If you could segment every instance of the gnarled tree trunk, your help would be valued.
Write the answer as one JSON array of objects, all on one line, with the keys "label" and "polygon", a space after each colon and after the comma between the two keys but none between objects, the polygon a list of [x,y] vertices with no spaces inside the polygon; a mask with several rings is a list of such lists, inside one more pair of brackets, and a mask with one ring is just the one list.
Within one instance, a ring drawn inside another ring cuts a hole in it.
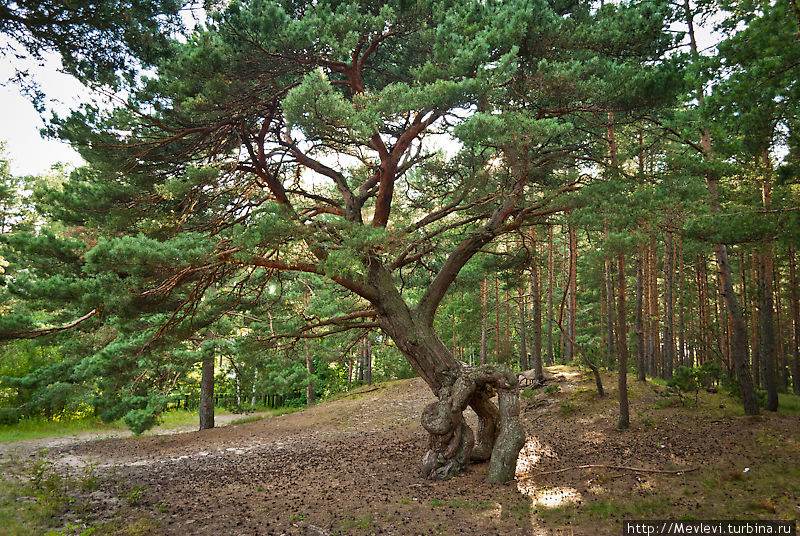
[{"label": "gnarled tree trunk", "polygon": [[[455,358],[434,330],[432,320],[422,312],[408,307],[392,283],[389,273],[377,268],[371,271],[374,278],[371,282],[379,291],[380,299],[373,304],[377,312],[377,323],[393,340],[398,348],[437,396],[438,400],[426,406],[422,416],[422,424],[429,434],[428,450],[423,458],[421,476],[432,479],[445,479],[460,473],[469,461],[490,461],[488,479],[492,482],[501,482],[513,479],[518,455],[525,441],[525,434],[519,420],[519,394],[517,377],[505,367],[492,365],[466,367]],[[473,432],[462,416],[468,405],[478,415],[479,425],[477,433]],[[499,409],[489,400],[494,390],[498,393]]]}]

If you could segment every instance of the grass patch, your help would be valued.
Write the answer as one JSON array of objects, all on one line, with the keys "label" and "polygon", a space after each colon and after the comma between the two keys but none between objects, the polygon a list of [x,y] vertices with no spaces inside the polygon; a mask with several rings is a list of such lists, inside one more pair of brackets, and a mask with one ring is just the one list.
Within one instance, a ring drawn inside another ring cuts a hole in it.
[{"label": "grass patch", "polygon": [[800,396],[789,394],[782,394],[778,393],[779,403],[778,411],[781,413],[800,415]]},{"label": "grass patch", "polygon": [[258,421],[263,419],[267,416],[263,415],[251,415],[242,418],[236,419],[230,422],[229,425],[235,425]]},{"label": "grass patch", "polygon": [[[13,460],[3,464],[0,480],[0,532],[5,536],[89,536],[142,536],[156,533],[157,523],[145,515],[116,516],[110,520],[94,523],[92,520],[98,507],[81,497],[99,487],[100,483],[93,466],[89,466],[81,473],[71,476],[66,476],[57,471],[52,463],[43,457],[44,451],[30,462],[21,463]],[[77,518],[81,521],[66,521]]]},{"label": "grass patch", "polygon": [[[124,432],[129,429],[120,421],[106,423],[95,417],[85,417],[62,420],[47,420],[38,418],[24,419],[15,424],[9,425],[0,425],[0,443],[5,442],[20,441],[36,439],[47,437],[73,436],[83,434]],[[198,424],[198,415],[197,411],[180,409],[170,411],[162,414],[160,424],[142,435],[152,435],[161,431],[184,426]],[[270,412],[271,416],[280,415],[296,411],[302,408],[281,408]],[[215,412],[217,416],[231,414],[228,410],[216,407]]]},{"label": "grass patch", "polygon": [[568,401],[563,401],[560,406],[560,410],[563,417],[568,417],[572,415],[577,409],[576,405]]},{"label": "grass patch", "polygon": [[126,429],[125,425],[121,422],[105,423],[95,417],[89,417],[60,421],[52,421],[41,419],[24,419],[14,425],[0,425],[0,442],[6,442],[26,440],[54,436],[66,436],[87,433],[122,431]]},{"label": "grass patch", "polygon": [[367,530],[372,523],[372,515],[367,515],[362,518],[358,519],[351,517],[344,519],[340,525],[340,529],[346,533],[354,529]]}]

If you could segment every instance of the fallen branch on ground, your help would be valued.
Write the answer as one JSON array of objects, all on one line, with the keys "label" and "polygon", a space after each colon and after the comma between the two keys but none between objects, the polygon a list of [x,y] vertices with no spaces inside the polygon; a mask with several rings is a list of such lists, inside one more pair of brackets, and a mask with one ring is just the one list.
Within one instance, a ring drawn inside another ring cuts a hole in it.
[{"label": "fallen branch on ground", "polygon": [[595,468],[626,470],[636,472],[670,474],[679,474],[691,472],[698,470],[700,466],[685,469],[673,470],[648,469],[644,468],[638,468],[623,466],[596,464],[589,464],[549,471],[538,472],[527,476],[519,477],[520,480],[533,478],[539,476],[565,472],[573,470]]}]

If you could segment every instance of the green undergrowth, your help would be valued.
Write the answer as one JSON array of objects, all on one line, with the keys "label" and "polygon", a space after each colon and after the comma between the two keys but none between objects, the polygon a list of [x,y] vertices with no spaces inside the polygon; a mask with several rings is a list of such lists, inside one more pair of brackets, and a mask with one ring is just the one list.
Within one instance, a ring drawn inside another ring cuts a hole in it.
[{"label": "green undergrowth", "polygon": [[56,470],[53,464],[46,460],[43,452],[31,461],[10,461],[3,464],[0,480],[0,532],[5,536],[139,536],[157,533],[158,522],[143,513],[108,513],[103,506],[90,504],[85,497],[98,488],[100,484],[93,466],[89,465],[76,474],[68,476]]},{"label": "green undergrowth", "polygon": [[122,422],[105,423],[94,417],[74,419],[60,421],[55,421],[40,419],[24,419],[13,425],[0,425],[0,442],[18,441],[55,436],[67,436],[87,433],[110,432],[127,430]]},{"label": "green undergrowth", "polygon": [[[48,437],[71,436],[83,434],[123,432],[128,428],[120,421],[105,423],[95,417],[86,417],[64,420],[24,419],[13,425],[0,425],[0,442],[21,441]],[[199,421],[197,411],[184,410],[180,409],[162,414],[162,423],[142,435],[153,435],[168,429],[195,424]],[[231,413],[225,409],[217,408],[214,415],[225,415]],[[282,414],[279,409],[276,414]]]},{"label": "green undergrowth", "polygon": [[238,425],[284,415],[294,413],[306,408],[299,407],[288,406],[253,415],[248,415],[231,421],[226,425]]},{"label": "green undergrowth", "polygon": [[390,380],[390,381],[374,383],[371,385],[363,385],[348,391],[340,392],[326,397],[320,402],[331,402],[341,400],[355,400],[371,394],[375,394],[379,392],[388,391],[397,386],[405,383],[409,380]]},{"label": "green undergrowth", "polygon": [[[791,422],[800,412],[800,396],[781,394],[777,414],[762,410],[762,417],[745,417],[739,400],[724,392],[699,391],[695,406],[695,395],[681,397],[668,391],[666,383],[660,380],[641,382],[629,374],[628,385],[632,419],[632,445],[638,430],[648,433],[680,434],[682,428],[711,431],[710,424],[733,419],[742,427],[743,437],[722,451],[710,450],[696,459],[701,469],[680,474],[632,473],[608,470],[603,479],[594,471],[568,483],[581,494],[581,500],[550,507],[539,504],[535,506],[535,516],[544,527],[560,526],[599,527],[598,533],[618,533],[624,519],[793,519],[797,517],[797,505],[800,500],[800,427]],[[609,429],[613,426],[618,411],[615,375],[602,373],[607,392],[604,398],[597,398],[591,382],[581,379],[570,390],[562,385],[562,393],[553,393],[558,399],[557,412],[567,419],[581,418]],[[660,467],[674,471],[678,466]],[[632,460],[625,465],[642,465]]]}]

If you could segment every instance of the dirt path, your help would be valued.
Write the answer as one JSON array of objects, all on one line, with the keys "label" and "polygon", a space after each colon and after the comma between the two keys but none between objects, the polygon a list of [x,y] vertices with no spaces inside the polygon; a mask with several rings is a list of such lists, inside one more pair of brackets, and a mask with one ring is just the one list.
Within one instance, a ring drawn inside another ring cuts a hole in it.
[{"label": "dirt path", "polygon": [[[0,444],[0,463],[11,458],[23,458],[30,457],[45,449],[65,449],[89,442],[118,439],[130,438],[135,435],[129,430],[115,430],[104,432],[91,432],[75,434],[67,436],[58,436],[46,437],[29,440],[13,441]],[[197,431],[197,424],[188,424],[174,427],[154,429],[145,435],[149,436],[173,435]],[[215,416],[215,424],[224,426],[236,420],[252,416],[259,416],[266,417],[270,413],[260,413],[256,412],[244,414],[227,414]]]},{"label": "dirt path", "polygon": [[[84,495],[82,521],[144,517],[153,522],[151,534],[198,535],[468,534],[488,535],[619,534],[621,518],[690,515],[699,519],[742,513],[725,509],[733,502],[723,481],[719,493],[704,486],[707,479],[722,478],[719,464],[730,466],[731,482],[739,486],[743,467],[771,467],[777,472],[799,462],[800,420],[796,416],[753,419],[726,415],[721,408],[705,411],[673,407],[659,408],[651,387],[632,386],[633,430],[616,432],[614,394],[597,401],[588,378],[567,369],[550,369],[549,387],[523,399],[523,421],[528,435],[515,482],[499,486],[485,485],[486,464],[473,466],[467,473],[447,482],[427,482],[416,477],[426,438],[418,417],[432,395],[420,380],[404,381],[288,415],[200,432],[51,445],[49,458],[65,471],[89,464],[102,475],[100,488]],[[799,517],[800,499],[792,485],[768,498],[767,509],[750,515]],[[569,470],[553,474],[540,474],[587,464],[617,465],[658,469],[701,468],[681,476],[598,469]],[[752,485],[741,499],[744,508],[763,492]],[[763,438],[782,444],[759,450]]]}]

